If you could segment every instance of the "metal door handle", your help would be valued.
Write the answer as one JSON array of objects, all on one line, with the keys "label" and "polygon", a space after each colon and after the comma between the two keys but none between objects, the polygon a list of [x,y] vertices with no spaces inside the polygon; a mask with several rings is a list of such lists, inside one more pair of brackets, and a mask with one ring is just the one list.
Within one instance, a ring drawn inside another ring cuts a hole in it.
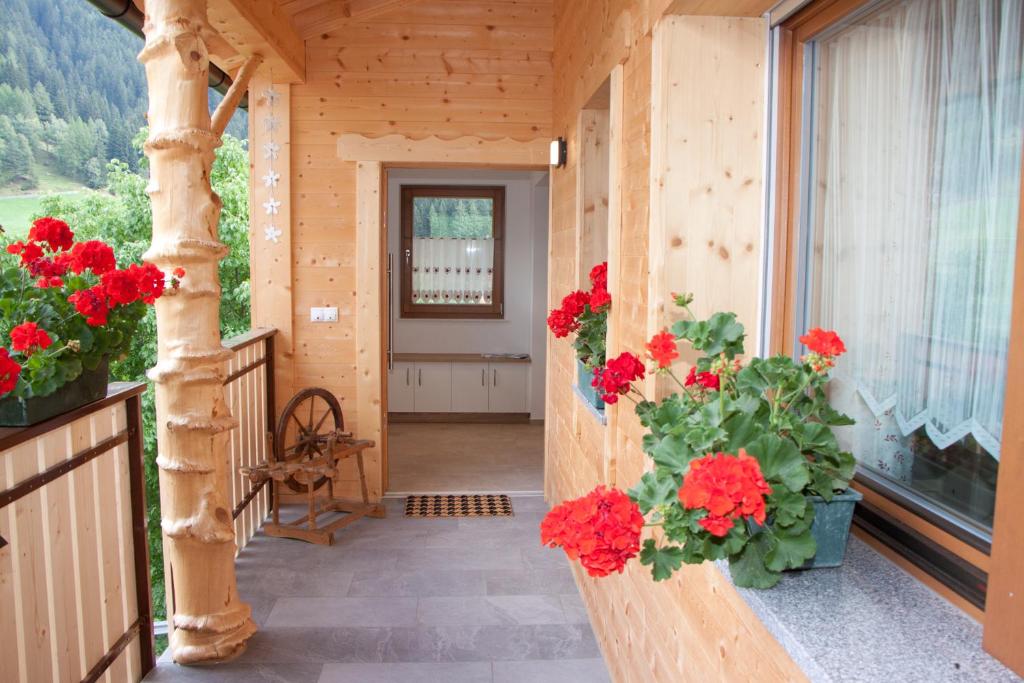
[{"label": "metal door handle", "polygon": [[495,368],[493,371],[493,386],[497,387],[497,371]]},{"label": "metal door handle", "polygon": [[486,369],[482,368],[481,371],[481,386],[486,386],[486,378],[485,380],[486,373]]},{"label": "metal door handle", "polygon": [[422,369],[418,369],[418,385],[422,387]]},{"label": "metal door handle", "polygon": [[393,281],[392,254],[388,253],[387,278],[387,305],[388,345],[388,370],[393,369],[394,359],[394,335],[393,312]]},{"label": "metal door handle", "polygon": [[410,384],[410,370],[412,369],[407,367],[406,372],[406,383],[408,387]]}]

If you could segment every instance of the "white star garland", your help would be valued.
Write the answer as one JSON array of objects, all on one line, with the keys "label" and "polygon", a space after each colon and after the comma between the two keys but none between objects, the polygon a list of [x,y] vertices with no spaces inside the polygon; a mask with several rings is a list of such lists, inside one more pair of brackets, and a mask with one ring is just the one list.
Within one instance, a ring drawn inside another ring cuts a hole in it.
[{"label": "white star garland", "polygon": [[281,205],[281,201],[277,200],[271,195],[266,203],[265,201],[262,205],[267,215],[277,215]]},{"label": "white star garland", "polygon": [[[281,95],[271,86],[264,91],[264,95],[267,105],[267,113],[263,120],[263,127],[268,137],[268,141],[262,145],[263,158],[268,161],[267,170],[262,179],[265,187],[269,189],[267,201],[262,204],[267,216],[278,216],[282,202],[276,199],[272,193],[277,186],[281,176],[274,170],[273,166],[279,155],[281,147],[274,139],[274,132],[279,129],[280,119],[274,115],[274,107]],[[264,237],[267,242],[278,243],[284,231],[272,223],[267,223],[264,228]]]},{"label": "white star garland", "polygon": [[271,223],[265,226],[264,232],[265,240],[276,244],[283,233],[284,232]]}]

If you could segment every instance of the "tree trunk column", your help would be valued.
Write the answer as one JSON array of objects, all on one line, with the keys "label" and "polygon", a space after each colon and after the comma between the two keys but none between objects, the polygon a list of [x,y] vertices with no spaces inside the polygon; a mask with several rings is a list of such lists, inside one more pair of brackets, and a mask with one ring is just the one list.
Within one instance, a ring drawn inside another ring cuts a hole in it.
[{"label": "tree trunk column", "polygon": [[181,288],[157,300],[158,362],[148,375],[156,383],[156,410],[167,599],[172,631],[169,644],[176,663],[226,660],[241,653],[255,629],[249,606],[238,599],[234,567],[235,541],[228,491],[227,432],[236,425],[226,404],[223,386],[225,362],[231,354],[222,347],[219,326],[220,286],[217,267],[227,250],[216,235],[221,203],[210,184],[210,172],[219,138],[212,132],[208,104],[208,56],[204,40],[208,33],[206,0],[146,0],[145,43],[139,59],[145,66],[149,91],[149,135],[144,150],[150,162],[149,194],[152,200],[153,226],[152,246],[143,257],[168,272],[179,265],[187,270]]}]

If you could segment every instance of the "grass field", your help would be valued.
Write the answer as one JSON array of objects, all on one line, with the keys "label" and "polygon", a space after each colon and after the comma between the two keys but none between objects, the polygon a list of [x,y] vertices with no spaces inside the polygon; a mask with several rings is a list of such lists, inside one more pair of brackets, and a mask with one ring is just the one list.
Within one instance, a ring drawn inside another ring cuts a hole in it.
[{"label": "grass field", "polygon": [[0,224],[8,237],[21,238],[27,234],[31,218],[38,215],[43,198],[51,194],[72,195],[85,191],[84,186],[74,180],[58,174],[44,165],[37,165],[35,169],[39,184],[35,190],[21,191],[13,187],[0,187]]}]

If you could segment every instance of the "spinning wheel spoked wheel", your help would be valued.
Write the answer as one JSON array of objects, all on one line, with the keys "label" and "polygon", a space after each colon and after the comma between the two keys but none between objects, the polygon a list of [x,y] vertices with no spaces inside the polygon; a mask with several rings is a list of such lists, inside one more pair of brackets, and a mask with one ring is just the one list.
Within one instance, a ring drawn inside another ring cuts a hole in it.
[{"label": "spinning wheel spoked wheel", "polygon": [[[307,388],[296,394],[283,409],[274,436],[273,458],[276,462],[298,464],[316,459],[325,459],[329,452],[328,439],[336,432],[344,432],[344,422],[341,406],[333,394],[321,388]],[[283,481],[294,492],[306,492],[309,488],[292,475]],[[313,490],[319,489],[327,480],[327,476],[322,476],[313,482]]]}]

